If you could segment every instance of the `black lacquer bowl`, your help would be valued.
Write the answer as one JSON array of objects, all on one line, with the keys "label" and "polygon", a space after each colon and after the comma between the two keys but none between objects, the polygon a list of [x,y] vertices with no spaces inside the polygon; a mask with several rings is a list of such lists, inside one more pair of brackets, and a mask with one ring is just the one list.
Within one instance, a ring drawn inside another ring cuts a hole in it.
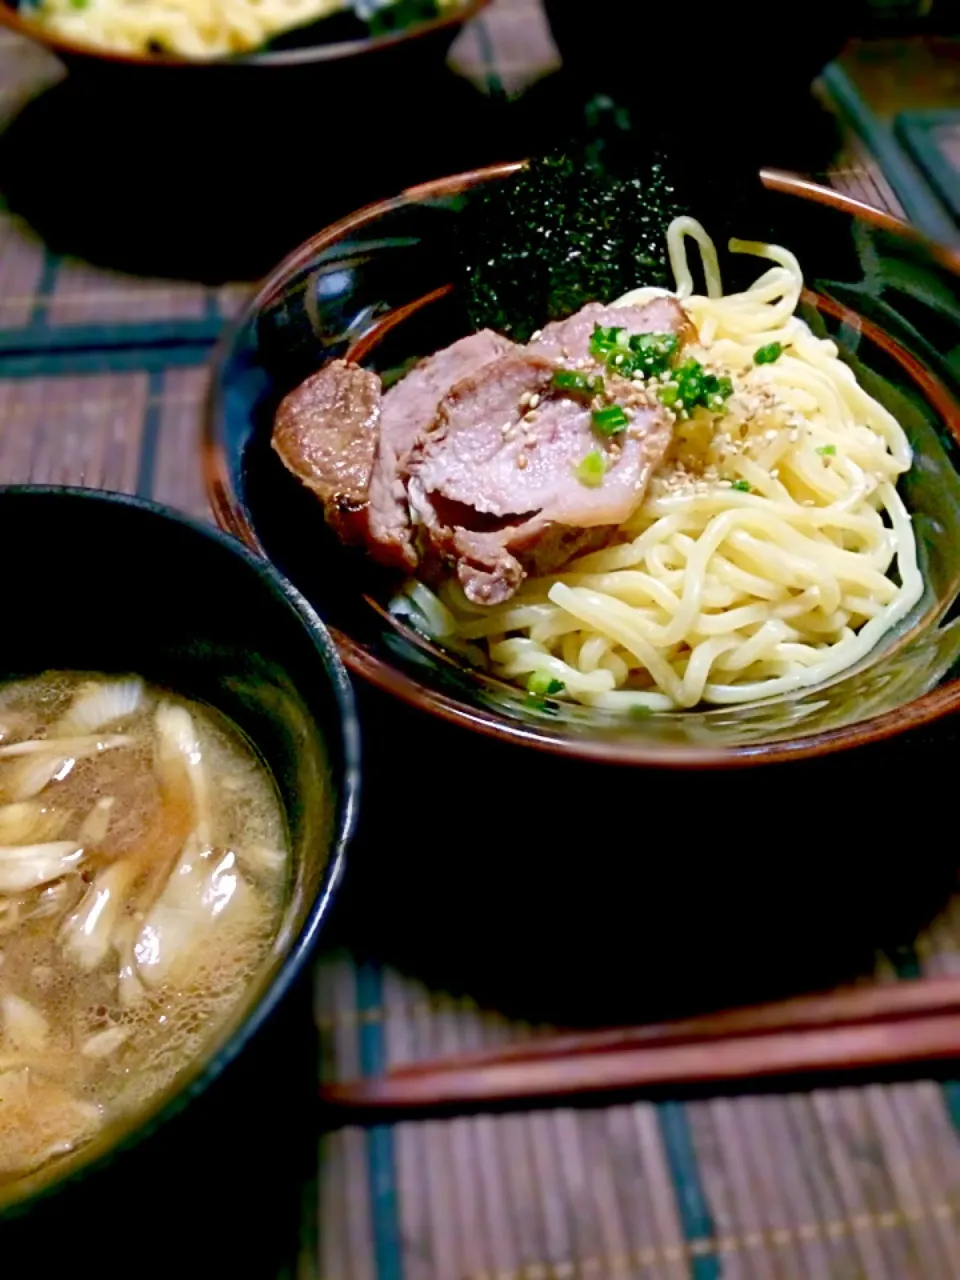
[{"label": "black lacquer bowl", "polygon": [[907,619],[861,666],[827,687],[750,705],[647,716],[634,721],[558,702],[532,703],[521,691],[471,669],[389,616],[385,608],[397,582],[379,573],[362,554],[345,551],[325,528],[317,500],[286,473],[269,446],[272,415],[280,398],[325,361],[346,354],[382,372],[397,370],[470,331],[457,280],[456,231],[469,191],[507,178],[519,166],[502,166],[429,183],[346,218],[303,245],[273,272],[225,340],[216,359],[204,446],[208,489],[221,523],[268,556],[318,606],[351,671],[414,706],[486,734],[577,757],[637,764],[718,765],[799,758],[872,741],[930,721],[960,706],[960,624],[951,621],[960,586],[960,308],[957,298],[960,258],[922,240],[896,219],[795,175],[765,170],[761,195],[774,235],[797,254],[808,282],[803,314],[819,334],[832,337],[860,380],[904,425],[916,454],[901,491],[914,516],[927,592]]},{"label": "black lacquer bowl", "polygon": [[[52,669],[135,672],[182,695],[210,705],[234,723],[254,745],[275,780],[287,822],[293,858],[290,895],[274,945],[239,1007],[216,1033],[204,1055],[133,1131],[110,1131],[101,1147],[94,1143],[59,1168],[64,1177],[48,1186],[55,1189],[86,1181],[93,1165],[111,1166],[118,1152],[137,1144],[198,1094],[245,1048],[274,1011],[306,963],[342,876],[345,850],[355,825],[359,778],[359,737],[350,683],[327,632],[311,608],[273,568],[228,536],[147,501],[89,490],[0,486],[0,539],[7,550],[4,574],[5,603],[0,675],[3,681]],[[42,1172],[32,1180],[0,1188],[0,1213],[42,1207],[49,1179]]]}]

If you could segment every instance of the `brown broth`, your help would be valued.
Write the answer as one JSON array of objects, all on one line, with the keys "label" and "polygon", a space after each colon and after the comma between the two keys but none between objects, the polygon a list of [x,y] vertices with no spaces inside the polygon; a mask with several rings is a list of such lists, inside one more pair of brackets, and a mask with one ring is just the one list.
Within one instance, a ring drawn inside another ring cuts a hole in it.
[{"label": "brown broth", "polygon": [[[238,733],[211,710],[136,681],[58,672],[0,687],[0,1202],[14,1191],[19,1180],[55,1177],[63,1159],[147,1110],[204,1051],[249,987],[274,939],[288,892],[289,850],[281,806],[270,775]],[[18,754],[16,745],[38,741],[44,746]],[[55,763],[56,776],[30,795]],[[23,855],[24,846],[41,846],[37,854]]]}]

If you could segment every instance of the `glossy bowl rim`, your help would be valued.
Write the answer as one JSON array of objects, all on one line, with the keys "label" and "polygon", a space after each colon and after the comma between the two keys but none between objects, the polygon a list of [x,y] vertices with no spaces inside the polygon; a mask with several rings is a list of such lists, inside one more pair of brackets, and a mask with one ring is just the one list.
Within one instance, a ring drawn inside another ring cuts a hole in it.
[{"label": "glossy bowl rim", "polygon": [[347,670],[326,625],[311,604],[267,558],[257,554],[227,531],[150,499],[118,491],[48,484],[1,484],[0,504],[6,496],[94,502],[108,509],[134,509],[150,517],[160,526],[174,524],[215,544],[243,563],[296,618],[316,650],[317,658],[332,691],[340,733],[342,768],[330,770],[337,788],[336,810],[328,858],[315,896],[270,981],[225,1041],[212,1053],[208,1061],[154,1112],[108,1147],[35,1191],[0,1206],[0,1222],[30,1213],[33,1207],[68,1191],[71,1186],[90,1177],[148,1139],[209,1088],[268,1022],[305,968],[345,872],[347,850],[357,830],[361,781],[361,742],[356,699]]},{"label": "glossy bowl rim", "polygon": [[336,62],[390,49],[437,32],[463,25],[478,15],[492,0],[467,0],[456,12],[438,17],[393,34],[337,43],[309,45],[298,48],[202,58],[194,58],[173,54],[139,54],[106,49],[63,37],[46,29],[41,23],[25,18],[5,0],[0,0],[0,25],[66,59],[82,59],[116,66],[154,68],[289,68],[310,66]]},{"label": "glossy bowl rim", "polygon": [[[920,697],[870,719],[785,740],[719,747],[661,746],[644,740],[607,742],[597,738],[554,736],[547,727],[532,727],[428,687],[384,658],[372,654],[340,629],[328,627],[348,671],[402,702],[439,719],[500,741],[525,746],[562,757],[616,765],[675,769],[728,768],[801,760],[882,741],[929,724],[960,708],[960,677],[939,686]],[[224,447],[218,431],[218,388],[237,334],[260,313],[265,303],[290,275],[305,267],[323,249],[408,203],[458,194],[490,180],[508,177],[520,171],[527,161],[520,160],[473,169],[406,188],[397,195],[367,205],[328,226],[291,251],[266,278],[225,329],[212,354],[200,443],[205,489],[218,524],[264,558],[268,557],[230,482]],[[758,176],[768,190],[821,204],[922,246],[934,260],[960,278],[960,251],[932,241],[904,220],[805,176],[785,170],[763,168]]]}]

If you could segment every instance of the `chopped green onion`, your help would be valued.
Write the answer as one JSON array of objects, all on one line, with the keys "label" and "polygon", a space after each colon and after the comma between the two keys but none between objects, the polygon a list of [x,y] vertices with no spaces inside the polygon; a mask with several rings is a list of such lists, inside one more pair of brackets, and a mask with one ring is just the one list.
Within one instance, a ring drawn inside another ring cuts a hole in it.
[{"label": "chopped green onion", "polygon": [[660,374],[667,370],[680,345],[677,335],[669,333],[648,333],[631,336],[629,343],[630,348],[634,355],[634,364],[648,374]]},{"label": "chopped green onion", "polygon": [[646,333],[630,336],[627,350],[622,336],[615,347],[605,349],[610,351],[606,361],[608,369],[627,377],[646,377],[662,375],[669,370],[671,361],[679,349],[679,340],[676,335],[668,333]]},{"label": "chopped green onion", "polygon": [[631,718],[640,719],[649,717],[653,714],[652,709],[646,705],[634,703],[629,706],[628,713]]},{"label": "chopped green onion", "polygon": [[679,395],[679,387],[674,383],[669,383],[660,387],[658,395],[662,404],[667,407],[671,407],[677,403]]},{"label": "chopped green onion", "polygon": [[542,670],[531,673],[527,680],[527,689],[529,693],[536,695],[544,695],[548,696],[558,694],[564,691],[566,685],[562,681],[555,679],[547,672]]},{"label": "chopped green onion", "polygon": [[592,423],[594,428],[603,435],[608,437],[623,432],[627,427],[629,420],[623,409],[616,404],[606,408],[596,409],[592,412]]},{"label": "chopped green onion", "polygon": [[594,450],[585,456],[578,466],[574,469],[575,474],[580,482],[587,487],[599,487],[607,470],[607,465],[605,457],[601,452]]},{"label": "chopped green onion", "polygon": [[834,456],[836,453],[836,447],[831,444],[821,446],[816,449],[817,454],[824,456]]},{"label": "chopped green onion", "polygon": [[675,354],[679,345],[679,340],[676,334],[670,333],[648,333],[634,334],[629,340],[630,349],[639,354],[654,354],[662,356],[669,356]]},{"label": "chopped green onion", "polygon": [[587,391],[587,380],[586,375],[574,371],[564,370],[558,370],[553,374],[552,385],[558,390]]},{"label": "chopped green onion", "polygon": [[732,490],[740,492],[751,492],[751,487],[748,481],[740,479],[732,483]]},{"label": "chopped green onion", "polygon": [[754,362],[758,365],[771,364],[777,361],[783,352],[783,345],[779,342],[773,342],[757,349],[754,355]]},{"label": "chopped green onion", "polygon": [[577,371],[560,369],[553,374],[552,385],[556,389],[577,394],[596,394],[602,392],[604,385],[602,377],[598,376],[589,376]]},{"label": "chopped green onion", "polygon": [[664,405],[690,411],[699,406],[705,407],[715,412],[723,412],[725,400],[733,393],[733,384],[728,376],[717,376],[707,372],[697,359],[690,358],[674,371],[672,382],[660,387],[659,398]]},{"label": "chopped green onion", "polygon": [[524,696],[524,700],[527,706],[534,709],[544,714],[555,716],[558,714],[560,704],[550,699],[528,692],[527,691]]},{"label": "chopped green onion", "polygon": [[597,358],[607,355],[618,347],[626,347],[626,342],[622,339],[626,331],[620,327],[605,327],[596,325],[591,336],[589,349],[591,355]]},{"label": "chopped green onion", "polygon": [[647,375],[648,371],[641,367],[635,357],[629,351],[625,352],[620,351],[609,356],[606,361],[606,368],[611,373],[617,374],[624,378],[632,379],[639,377],[644,379]]}]

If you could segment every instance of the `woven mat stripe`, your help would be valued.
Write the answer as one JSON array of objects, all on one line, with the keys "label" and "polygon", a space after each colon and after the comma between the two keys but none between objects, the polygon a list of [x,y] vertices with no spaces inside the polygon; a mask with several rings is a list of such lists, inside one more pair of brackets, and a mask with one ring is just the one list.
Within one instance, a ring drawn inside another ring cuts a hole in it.
[{"label": "woven mat stripe", "polygon": [[28,328],[41,333],[46,329],[48,305],[55,284],[58,268],[58,261],[48,248],[44,248],[43,253],[41,270],[36,286],[36,294]]},{"label": "woven mat stripe", "polygon": [[482,60],[484,75],[484,81],[487,92],[492,96],[502,96],[504,92],[503,82],[500,77],[497,62],[497,50],[493,40],[485,17],[481,16],[474,20],[476,28],[478,45]]},{"label": "woven mat stripe", "polygon": [[[208,348],[219,338],[223,328],[223,320],[219,315],[212,318],[175,321],[133,321],[122,324],[76,324],[68,326],[54,327],[41,318],[34,318],[31,323],[20,328],[0,331],[0,356],[38,353],[53,358],[62,352],[65,358],[76,352],[168,346],[178,343],[187,346],[203,344]],[[41,300],[36,303],[35,312],[46,312],[47,303]]]},{"label": "woven mat stripe", "polygon": [[130,371],[159,371],[182,366],[192,367],[205,365],[210,356],[210,344],[181,343],[172,346],[99,348],[61,351],[3,352],[4,335],[0,334],[0,380],[8,381],[43,378],[54,380],[63,376],[117,374]]},{"label": "woven mat stripe", "polygon": [[140,496],[149,498],[153,496],[154,476],[158,447],[158,437],[160,426],[160,403],[163,387],[163,375],[161,371],[155,370],[148,374],[148,394],[138,459],[136,491]]},{"label": "woven mat stripe", "polygon": [[[370,1203],[375,1252],[376,1280],[403,1280],[395,1167],[394,1130],[391,1126],[381,1125],[370,1128],[366,1135]],[[356,981],[361,1073],[365,1076],[378,1076],[384,1072],[386,1057],[382,1024],[363,1019],[365,1009],[382,1007],[382,973],[378,965],[367,963],[358,968]]]},{"label": "woven mat stripe", "polygon": [[[700,1163],[693,1139],[688,1106],[680,1102],[666,1102],[659,1109],[660,1129],[675,1191],[685,1240],[689,1243],[702,1239],[713,1240],[716,1234],[711,1206],[707,1197]],[[717,1280],[721,1273],[718,1261],[715,1257],[698,1255],[692,1262],[692,1280]]]},{"label": "woven mat stripe", "polygon": [[[356,1128],[346,1128],[323,1136],[320,1144],[318,1280],[377,1280],[366,1131]],[[324,957],[320,967],[323,980],[315,983],[315,1014],[318,1023],[321,1079],[336,1079],[342,1070],[359,1076],[361,1063],[357,1010],[357,971],[349,956],[337,954]]]}]

